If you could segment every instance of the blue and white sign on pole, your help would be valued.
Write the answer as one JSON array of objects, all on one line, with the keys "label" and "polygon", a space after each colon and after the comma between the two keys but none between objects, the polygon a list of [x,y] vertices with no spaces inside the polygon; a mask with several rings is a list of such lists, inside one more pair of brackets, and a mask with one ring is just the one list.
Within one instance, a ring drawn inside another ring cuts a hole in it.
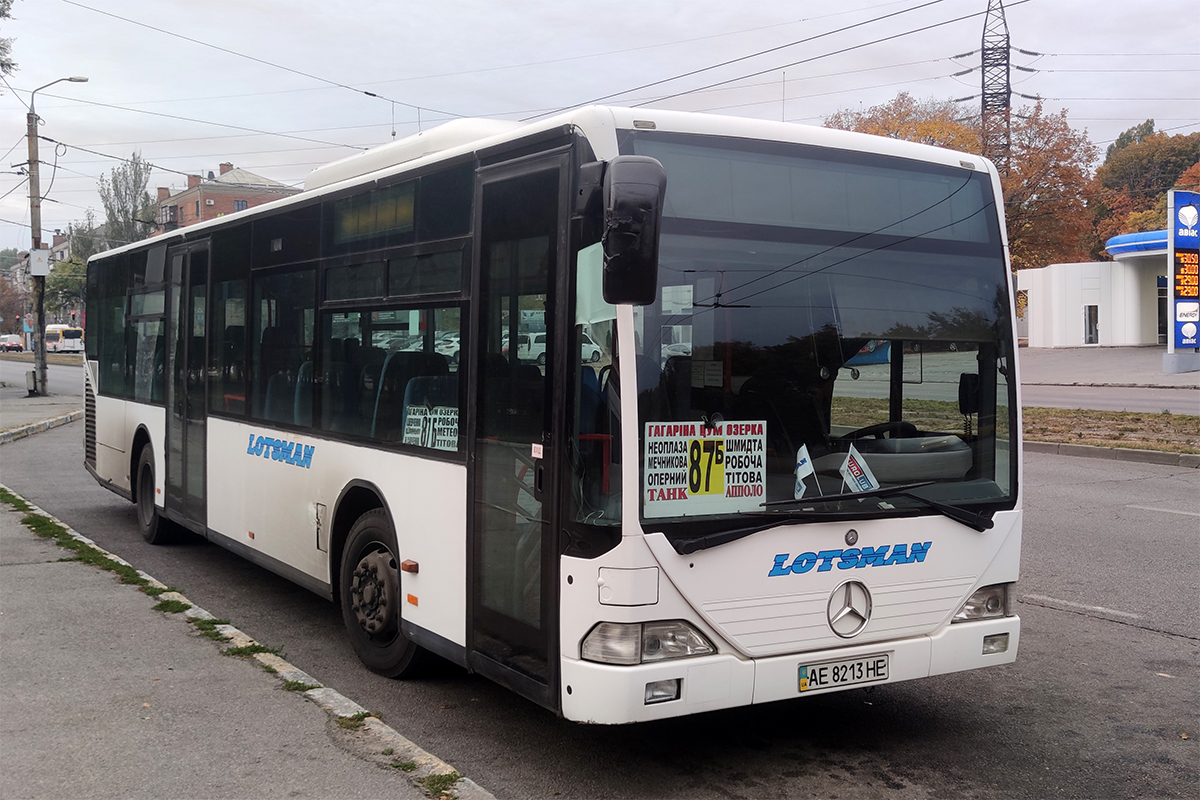
[{"label": "blue and white sign on pole", "polygon": [[1171,321],[1171,334],[1168,340],[1168,354],[1178,349],[1200,349],[1200,193],[1172,190],[1168,194],[1168,253],[1170,272],[1169,312]]}]

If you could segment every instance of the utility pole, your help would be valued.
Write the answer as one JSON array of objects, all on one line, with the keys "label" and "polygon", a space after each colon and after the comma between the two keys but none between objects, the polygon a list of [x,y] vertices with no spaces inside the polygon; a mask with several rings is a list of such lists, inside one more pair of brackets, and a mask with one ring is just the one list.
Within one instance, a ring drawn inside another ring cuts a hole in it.
[{"label": "utility pole", "polygon": [[[79,76],[61,78],[39,87],[31,92],[27,122],[31,224],[32,241],[29,259],[31,273],[34,267],[35,254],[42,249],[41,234],[41,202],[39,172],[38,135],[37,131],[38,119],[35,109],[35,98],[36,92],[60,82],[87,82],[88,78]],[[47,372],[45,338],[45,274],[33,274],[36,317],[34,327],[35,393],[41,396],[47,396]]]},{"label": "utility pole", "polygon": [[1010,41],[1002,0],[989,0],[982,39],[981,62],[982,85],[981,90],[981,118],[983,154],[994,162],[1001,175],[1008,175],[1011,144],[1011,112]]}]

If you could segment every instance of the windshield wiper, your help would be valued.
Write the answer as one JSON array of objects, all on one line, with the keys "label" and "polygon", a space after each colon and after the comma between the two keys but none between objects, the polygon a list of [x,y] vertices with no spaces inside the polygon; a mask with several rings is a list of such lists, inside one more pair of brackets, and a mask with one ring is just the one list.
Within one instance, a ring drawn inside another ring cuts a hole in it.
[{"label": "windshield wiper", "polygon": [[990,517],[912,493],[913,489],[933,485],[936,481],[925,481],[882,488],[871,491],[764,502],[764,507],[776,507],[780,510],[767,510],[741,511],[740,515],[772,519],[759,525],[716,532],[695,537],[671,539],[671,543],[675,550],[683,555],[734,541],[762,531],[805,519],[806,513],[786,506],[811,505],[831,501],[899,496],[907,497],[975,530],[981,532],[992,528],[994,524]]},{"label": "windshield wiper", "polygon": [[[992,528],[994,524],[991,518],[982,513],[970,511],[913,493],[912,490],[934,484],[934,481],[925,481],[865,491],[798,499],[765,502],[763,506],[791,506],[852,499],[864,499],[869,497],[882,498],[892,496],[901,496],[917,501],[936,511],[977,531],[982,532]],[[747,514],[772,515],[779,512],[765,511],[757,512],[742,512]]]}]

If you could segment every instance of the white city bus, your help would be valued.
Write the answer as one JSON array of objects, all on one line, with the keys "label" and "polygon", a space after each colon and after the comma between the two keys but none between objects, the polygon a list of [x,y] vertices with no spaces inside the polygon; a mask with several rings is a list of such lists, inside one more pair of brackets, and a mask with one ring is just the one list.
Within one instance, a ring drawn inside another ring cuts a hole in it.
[{"label": "white city bus", "polygon": [[84,328],[62,324],[50,324],[45,327],[45,333],[46,351],[51,352],[69,352],[80,353],[84,352]]},{"label": "white city bus", "polygon": [[[136,503],[145,539],[155,544],[186,528],[340,604],[353,647],[368,668],[388,676],[411,676],[431,652],[493,679],[573,721],[624,724],[1013,662],[1021,627],[1009,604],[1021,547],[1019,408],[1011,287],[997,173],[986,159],[897,141],[780,123],[671,112],[589,107],[531,125],[464,119],[317,169],[300,195],[95,256],[89,261],[86,462],[98,482]],[[517,345],[544,332],[544,359]]]}]

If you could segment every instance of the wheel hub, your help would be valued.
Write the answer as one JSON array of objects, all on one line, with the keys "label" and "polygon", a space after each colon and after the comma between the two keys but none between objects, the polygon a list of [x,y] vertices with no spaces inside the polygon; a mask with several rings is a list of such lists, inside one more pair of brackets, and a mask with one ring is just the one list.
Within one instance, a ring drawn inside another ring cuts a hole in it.
[{"label": "wheel hub", "polygon": [[370,635],[376,635],[388,628],[395,618],[398,605],[399,586],[395,563],[390,553],[383,551],[376,551],[363,556],[354,570],[350,589],[351,593],[352,608],[361,627]]}]

